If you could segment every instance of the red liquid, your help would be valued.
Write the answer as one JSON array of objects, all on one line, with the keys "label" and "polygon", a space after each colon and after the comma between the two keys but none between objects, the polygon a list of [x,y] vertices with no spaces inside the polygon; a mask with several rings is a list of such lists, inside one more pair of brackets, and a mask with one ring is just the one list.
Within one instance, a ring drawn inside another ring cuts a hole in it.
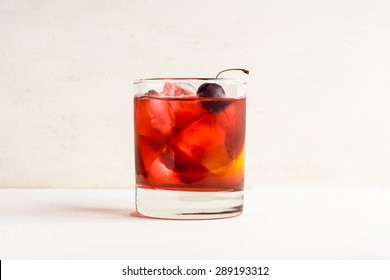
[{"label": "red liquid", "polygon": [[148,96],[143,95],[134,97],[135,147],[136,175],[137,187],[153,189],[160,189],[181,191],[238,191],[243,189],[244,173],[244,158],[246,99],[187,97],[183,98]]}]

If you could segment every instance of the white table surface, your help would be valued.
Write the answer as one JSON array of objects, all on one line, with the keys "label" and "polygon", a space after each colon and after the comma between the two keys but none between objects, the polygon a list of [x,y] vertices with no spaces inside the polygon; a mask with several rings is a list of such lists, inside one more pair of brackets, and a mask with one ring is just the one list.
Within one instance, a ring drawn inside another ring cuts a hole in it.
[{"label": "white table surface", "polygon": [[390,188],[382,187],[270,187],[264,186],[247,190],[245,196],[245,210],[241,216],[229,219],[198,221],[180,221],[149,219],[141,218],[134,215],[134,190],[113,189],[0,189],[0,259],[7,259],[390,259]]}]

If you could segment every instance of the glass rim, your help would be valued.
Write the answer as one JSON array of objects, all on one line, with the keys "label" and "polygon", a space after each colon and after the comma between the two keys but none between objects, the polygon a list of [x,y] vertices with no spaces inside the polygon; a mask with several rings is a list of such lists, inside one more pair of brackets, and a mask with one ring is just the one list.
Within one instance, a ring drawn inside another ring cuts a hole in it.
[{"label": "glass rim", "polygon": [[134,85],[140,84],[144,82],[167,82],[171,81],[175,82],[180,81],[218,81],[227,83],[236,84],[246,85],[247,83],[246,81],[242,79],[226,78],[197,78],[191,77],[187,78],[175,77],[171,77],[169,78],[151,78],[135,79],[133,82]]}]

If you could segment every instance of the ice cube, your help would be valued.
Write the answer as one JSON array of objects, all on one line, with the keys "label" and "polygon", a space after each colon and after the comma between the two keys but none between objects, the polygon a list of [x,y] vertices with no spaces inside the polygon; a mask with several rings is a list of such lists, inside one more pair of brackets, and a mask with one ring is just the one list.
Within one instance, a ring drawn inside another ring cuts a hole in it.
[{"label": "ice cube", "polygon": [[143,136],[147,138],[152,138],[159,142],[163,144],[170,138],[174,131],[175,117],[170,106],[167,100],[155,98],[139,98],[135,100],[135,119],[136,131],[138,135]]},{"label": "ice cube", "polygon": [[179,131],[183,129],[198,119],[199,119],[209,112],[204,108],[199,100],[189,99],[183,98],[181,99],[177,99],[171,100],[170,105],[175,116],[175,120],[176,130]]},{"label": "ice cube", "polygon": [[177,173],[178,173],[178,177],[182,182],[187,183],[194,183],[199,181],[206,177],[209,172],[205,167],[201,165],[193,159],[179,149],[175,149],[175,147],[167,147],[162,150],[160,157],[161,162],[165,165],[165,167]]},{"label": "ice cube", "polygon": [[160,160],[160,158],[157,158],[149,167],[147,171],[147,174],[146,179],[149,184],[153,186],[154,185],[159,187],[164,186],[164,187],[168,187],[171,185],[177,185],[181,183],[181,182],[178,177],[178,173],[175,172],[167,168]]},{"label": "ice cube", "polygon": [[195,87],[190,84],[182,82],[180,83],[176,83],[166,82],[164,85],[162,92],[160,92],[160,96],[176,97],[195,96],[196,96],[196,91]]},{"label": "ice cube", "polygon": [[181,92],[178,90],[176,94],[180,94],[178,95],[174,95],[177,96],[183,96],[181,95],[188,96],[196,96],[196,88],[191,84],[183,82],[179,82],[181,83],[176,83],[177,86],[183,90]]},{"label": "ice cube", "polygon": [[135,138],[136,144],[135,154],[136,166],[136,173],[139,174],[145,175],[152,164],[156,159],[159,155],[162,148],[162,144],[152,138],[148,138],[140,136]]},{"label": "ice cube", "polygon": [[218,172],[230,165],[233,161],[232,157],[226,149],[225,141],[227,133],[231,125],[226,115],[222,113],[216,113],[212,114],[207,114],[190,125],[188,126],[179,133],[169,142],[176,154],[183,154],[195,161],[200,165],[207,168],[212,173]]}]

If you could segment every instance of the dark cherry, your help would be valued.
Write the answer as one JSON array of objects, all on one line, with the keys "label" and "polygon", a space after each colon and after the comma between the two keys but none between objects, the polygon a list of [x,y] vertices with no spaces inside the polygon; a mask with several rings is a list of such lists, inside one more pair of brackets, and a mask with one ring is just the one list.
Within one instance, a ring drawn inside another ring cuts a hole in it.
[{"label": "dark cherry", "polygon": [[[203,101],[202,102],[202,106],[206,109],[212,112],[218,112],[224,109],[229,103],[228,101],[221,100],[221,98],[225,98],[225,92],[223,88],[219,85],[215,83],[204,83],[198,88],[197,92],[197,96],[200,97],[204,98],[208,98],[211,100]],[[214,98],[219,98],[215,100],[211,99]]]},{"label": "dark cherry", "polygon": [[208,97],[213,98],[217,97],[221,98],[225,97],[225,93],[223,87],[215,83],[204,83],[198,88],[197,92],[197,96],[202,97]]},{"label": "dark cherry", "polygon": [[158,95],[160,94],[156,91],[154,90],[150,90],[144,95],[150,95],[155,96],[153,95]]}]

